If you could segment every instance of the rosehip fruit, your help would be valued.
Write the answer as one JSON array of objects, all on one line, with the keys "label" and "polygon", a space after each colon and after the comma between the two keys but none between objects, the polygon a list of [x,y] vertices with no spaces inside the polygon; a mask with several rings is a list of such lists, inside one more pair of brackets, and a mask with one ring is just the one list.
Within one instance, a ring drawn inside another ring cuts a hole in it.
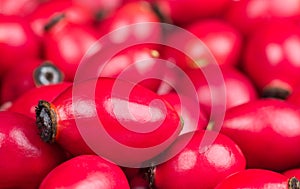
[{"label": "rosehip fruit", "polygon": [[0,0],[1,9],[0,10],[0,14],[7,15],[25,16],[36,10],[39,5],[40,5],[42,1],[40,0],[21,0],[16,3],[12,1],[8,0]]},{"label": "rosehip fruit", "polygon": [[274,0],[269,1],[253,0],[242,0],[240,1],[232,1],[225,14],[225,18],[237,28],[242,32],[247,35],[251,35],[251,31],[252,32],[258,28],[269,22],[272,22],[272,20],[281,19],[285,21],[295,20],[296,21],[300,19],[300,2],[297,0],[288,0],[284,1]]},{"label": "rosehip fruit", "polygon": [[228,177],[218,185],[215,189],[232,189],[249,188],[270,189],[268,188],[277,189],[299,189],[299,181],[295,178],[293,177],[289,179],[289,178],[279,173],[268,170],[260,169],[246,169],[248,170],[241,171],[232,175]]},{"label": "rosehip fruit", "polygon": [[[148,89],[130,82],[109,78],[99,78],[77,83],[63,92],[51,103],[44,101],[40,101],[36,111],[37,125],[39,129],[41,137],[45,142],[57,142],[66,150],[74,155],[98,153],[114,162],[118,161],[119,165],[127,163],[128,167],[134,166],[157,155],[167,148],[176,138],[180,132],[181,126],[180,118],[174,108],[161,97],[155,93]],[[127,148],[120,147],[114,143],[129,147]],[[108,151],[108,146],[112,146]],[[130,89],[130,93],[126,92]],[[88,147],[92,145],[92,149]],[[109,134],[109,139],[106,138]]]},{"label": "rosehip fruit", "polygon": [[242,45],[243,40],[241,34],[233,27],[229,24],[225,22],[220,19],[205,19],[207,20],[195,22],[187,26],[186,29],[190,32],[197,36],[209,49],[219,65],[234,66],[238,63],[239,55],[241,51]]},{"label": "rosehip fruit", "polygon": [[40,189],[66,188],[82,188],[105,189],[129,189],[129,185],[127,180],[125,176],[120,167],[105,160],[99,156],[93,155],[81,155],[68,160],[58,166],[51,171],[43,180],[39,188]]},{"label": "rosehip fruit", "polygon": [[93,15],[85,9],[83,7],[76,5],[71,1],[67,0],[62,0],[60,1],[49,1],[42,4],[33,12],[27,16],[28,21],[30,24],[33,30],[37,35],[41,37],[44,35],[45,31],[44,29],[47,24],[51,23],[51,20],[60,15],[64,15],[65,19],[66,19],[70,22],[77,24],[88,25],[92,25],[93,17]]},{"label": "rosehip fruit", "polygon": [[275,21],[258,28],[257,28],[249,38],[245,48],[244,60],[241,65],[246,74],[251,78],[262,94],[262,96],[269,97],[276,97],[285,99],[297,85],[300,81],[298,76],[300,69],[300,60],[297,55],[300,50],[300,26],[288,21],[284,22],[279,22]]},{"label": "rosehip fruit", "polygon": [[[102,77],[110,77],[115,78],[119,77],[122,79],[137,83],[154,91],[158,90],[161,81],[157,79],[151,78],[152,75],[157,74],[163,75],[162,71],[160,71],[161,63],[155,60],[160,58],[160,53],[156,50],[145,47],[143,44],[127,48],[119,52],[110,59],[104,66],[100,74],[98,74]],[[142,77],[145,80],[140,81]]]},{"label": "rosehip fruit", "polygon": [[[162,154],[167,157],[171,155],[172,158],[163,163],[156,166],[153,171],[154,183],[154,187],[158,189],[191,188],[196,188],[209,189],[214,188],[217,184],[228,176],[232,174],[245,169],[246,163],[245,158],[240,149],[231,139],[224,135],[216,133],[212,131],[198,131],[187,133],[178,137],[169,149]],[[216,137],[214,141],[210,144],[201,145],[201,144],[205,137]]]},{"label": "rosehip fruit", "polygon": [[[177,112],[182,118],[184,122],[184,126],[180,133],[180,135],[184,134],[188,132],[193,132],[193,131],[206,129],[209,119],[207,114],[201,106],[201,105],[198,106],[193,103],[188,97],[182,95],[179,97],[175,92],[171,92],[169,93],[161,96],[165,99],[174,107]],[[195,108],[198,109],[199,113],[199,117],[195,117]]]},{"label": "rosehip fruit", "polygon": [[154,5],[163,16],[167,20],[177,25],[185,25],[190,23],[196,20],[201,18],[205,18],[211,16],[218,16],[222,14],[230,4],[230,0],[209,0],[211,1],[203,0],[187,0],[183,1],[165,0],[157,0],[153,1]]},{"label": "rosehip fruit", "polygon": [[63,73],[65,77],[65,81],[73,81],[78,65],[88,49],[91,45],[97,41],[97,37],[98,35],[94,29],[85,25],[81,25],[72,23],[65,19],[62,14],[62,17],[52,23],[52,24],[48,25],[49,27],[45,33],[43,39],[45,58],[49,60],[55,64]]},{"label": "rosehip fruit", "polygon": [[299,180],[300,178],[300,169],[298,168],[294,168],[287,170],[282,173],[284,175],[290,178],[295,177]]},{"label": "rosehip fruit", "polygon": [[300,141],[300,112],[299,108],[287,102],[276,99],[261,99],[250,102],[228,109],[226,113],[221,131],[221,133],[225,134],[235,141],[239,146],[243,152],[246,158],[248,168],[261,168],[276,171],[283,171],[299,165],[300,161],[300,153],[296,149]]},{"label": "rosehip fruit", "polygon": [[29,117],[35,118],[35,110],[37,102],[42,99],[50,102],[57,97],[60,93],[66,89],[71,86],[71,83],[66,82],[62,82],[62,83],[55,84],[42,86],[33,88],[34,89],[29,90],[20,96],[14,101],[13,101],[11,105],[8,109],[8,111],[11,111],[21,113],[26,115]]},{"label": "rosehip fruit", "polygon": [[65,152],[55,144],[51,145],[45,143],[37,136],[38,131],[35,126],[34,119],[28,117],[24,115],[12,112],[2,111],[0,114],[0,120],[1,124],[0,129],[0,159],[1,157],[0,166],[0,188],[37,188],[42,180],[52,169],[65,160]]},{"label": "rosehip fruit", "polygon": [[24,61],[20,62],[20,64],[13,67],[3,75],[1,89],[0,98],[2,103],[12,101],[16,99],[25,92],[37,86],[44,85],[49,85],[59,83],[63,80],[63,76],[61,72],[51,63],[47,61],[43,61],[39,59],[27,59]]},{"label": "rosehip fruit", "polygon": [[[225,94],[226,98],[226,109],[248,102],[255,100],[258,96],[257,92],[253,84],[250,79],[235,68],[227,67],[220,67],[223,75],[226,92]],[[212,105],[212,98],[212,90],[218,90],[211,87],[205,77],[201,69],[189,69],[185,71],[193,83],[198,94],[198,98],[200,103],[206,112],[210,114]],[[185,86],[180,86],[183,88]]]},{"label": "rosehip fruit", "polygon": [[32,30],[28,23],[23,17],[19,16],[6,16],[0,14],[0,71],[0,75],[4,73],[19,63],[24,60],[29,59],[39,58],[40,54],[40,50],[41,44],[37,37]]},{"label": "rosehip fruit", "polygon": [[[154,12],[153,12],[149,3],[145,1],[136,1],[134,2],[126,3],[110,15],[104,20],[99,24],[98,31],[103,35],[109,34],[111,32],[118,29],[122,29],[123,35],[111,35],[111,39],[115,42],[119,43],[127,40],[125,38],[132,37],[141,41],[145,41],[145,46],[151,47],[156,46],[153,44],[149,44],[149,41],[159,41],[161,38],[161,33],[162,35],[161,29],[159,26],[159,19]],[[157,23],[157,25],[151,24],[152,23]]]}]

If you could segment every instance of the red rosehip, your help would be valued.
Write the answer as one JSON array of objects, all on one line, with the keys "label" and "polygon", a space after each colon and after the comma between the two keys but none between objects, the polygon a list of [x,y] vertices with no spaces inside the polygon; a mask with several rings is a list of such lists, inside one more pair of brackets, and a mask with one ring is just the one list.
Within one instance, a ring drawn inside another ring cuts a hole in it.
[{"label": "red rosehip", "polygon": [[35,110],[37,102],[42,99],[50,102],[56,98],[60,93],[66,89],[71,86],[71,83],[66,82],[62,82],[62,83],[55,84],[42,86],[33,88],[34,89],[29,90],[20,96],[14,101],[13,101],[11,105],[7,110],[24,114],[30,117],[35,118]]},{"label": "red rosehip", "polygon": [[225,18],[237,28],[242,32],[247,35],[251,34],[253,31],[267,23],[277,19],[281,19],[285,21],[296,20],[294,21],[300,20],[300,2],[297,0],[288,0],[284,1],[276,0],[267,1],[255,0],[240,0],[238,1],[232,1],[225,14]]},{"label": "red rosehip", "polygon": [[[104,65],[103,69],[99,75],[102,77],[110,77],[115,78],[119,77],[122,79],[137,83],[154,91],[158,89],[161,82],[160,80],[154,78],[150,79],[153,75],[158,73],[161,77],[164,73],[160,70],[161,65],[156,59],[160,59],[160,55],[158,51],[150,48],[146,47],[142,44],[143,45],[139,45],[127,48],[119,52],[115,55],[106,63]],[[140,81],[143,77],[145,80]]]},{"label": "red rosehip", "polygon": [[77,24],[88,25],[92,25],[93,19],[93,15],[87,10],[80,6],[76,5],[71,1],[67,0],[62,0],[58,1],[49,1],[42,4],[34,11],[26,17],[31,27],[36,34],[41,37],[43,36],[45,32],[44,28],[47,27],[47,24],[50,24],[52,19],[54,19],[55,21],[55,17],[59,17],[59,15],[64,15],[65,19],[66,19],[70,22]]},{"label": "red rosehip", "polygon": [[300,60],[298,57],[298,52],[300,52],[300,27],[290,21],[280,22],[275,21],[258,28],[257,28],[249,38],[245,48],[244,59],[241,65],[246,74],[251,78],[262,94],[264,96],[269,97],[269,96],[273,97],[286,98],[297,86],[300,81],[298,76],[300,69]]},{"label": "red rosehip", "polygon": [[241,35],[236,29],[226,22],[220,19],[207,19],[202,21],[194,22],[184,28],[198,37],[209,49],[219,65],[231,66],[235,66],[238,62],[238,61],[242,46],[242,42],[243,40]]},{"label": "red rosehip", "polygon": [[300,164],[300,153],[296,149],[300,141],[300,113],[299,108],[287,102],[276,99],[262,99],[250,102],[228,109],[226,113],[221,131],[221,133],[225,134],[237,143],[243,152],[246,158],[248,168],[262,168],[277,171],[283,171],[294,167]]},{"label": "red rosehip", "polygon": [[[145,1],[135,1],[133,2],[127,3],[122,6],[106,18],[100,22],[98,29],[102,36],[110,33],[115,30],[121,29],[123,35],[115,34],[117,35],[110,35],[112,42],[119,43],[125,41],[130,37],[139,41],[145,41],[144,47],[145,46],[153,48],[157,44],[149,44],[149,41],[153,41],[158,42],[161,38],[162,32],[159,23],[159,19],[152,9],[149,3]],[[152,24],[156,22],[158,24]]]},{"label": "red rosehip", "polygon": [[[174,107],[177,112],[181,117],[184,123],[184,126],[180,133],[180,135],[184,134],[188,132],[193,132],[193,131],[206,129],[207,125],[208,125],[209,119],[207,114],[201,106],[201,105],[198,106],[193,103],[189,98],[183,95],[179,96],[175,92],[171,92],[169,93],[161,96],[165,99]],[[195,116],[196,109],[198,109],[199,113],[198,117]]]},{"label": "red rosehip", "polygon": [[[148,89],[130,82],[109,78],[101,78],[77,83],[63,92],[51,103],[44,101],[40,101],[36,110],[37,124],[42,139],[47,142],[57,142],[66,150],[75,155],[101,153],[101,155],[113,161],[123,165],[127,162],[131,166],[136,166],[140,163],[157,155],[167,148],[176,138],[180,132],[181,126],[180,118],[174,108],[161,97],[155,93]],[[119,148],[116,142],[129,148]],[[91,150],[86,143],[87,139],[89,145],[94,147]],[[86,134],[84,138],[82,132]],[[130,88],[130,94],[127,93]],[[109,140],[106,138],[109,134]],[[103,128],[105,132],[101,131]]]},{"label": "red rosehip", "polygon": [[[214,188],[217,184],[228,176],[232,174],[245,169],[246,163],[245,158],[240,149],[231,139],[224,135],[216,133],[212,131],[195,131],[197,132],[192,132],[181,135],[163,155],[164,156],[168,157],[170,154],[172,158],[165,162],[156,166],[153,171],[154,183],[154,187],[158,189],[191,188],[196,188],[209,189]],[[204,137],[216,137],[215,140],[210,144],[201,145]],[[182,150],[177,154],[178,149]]]},{"label": "red rosehip", "polygon": [[44,178],[39,188],[40,189],[66,188],[82,188],[105,189],[129,189],[129,185],[127,180],[125,176],[120,167],[105,160],[99,156],[93,155],[83,155],[72,158],[56,167]]},{"label": "red rosehip", "polygon": [[[225,87],[226,109],[248,102],[255,100],[258,96],[257,92],[253,84],[250,79],[235,68],[227,67],[220,67],[223,75]],[[194,85],[197,92],[199,101],[202,106],[199,108],[204,108],[204,110],[210,114],[213,100],[217,100],[215,96],[212,100],[212,90],[218,90],[209,84],[204,75],[201,69],[189,69],[185,71],[192,81]],[[184,90],[184,86],[180,86],[183,88]]]},{"label": "red rosehip", "polygon": [[98,40],[98,35],[95,30],[91,27],[84,25],[77,24],[69,22],[62,14],[61,17],[56,19],[53,23],[49,24],[43,37],[43,41],[45,57],[47,59],[54,63],[63,73],[65,77],[65,81],[73,81],[76,72],[81,60],[85,54],[88,49]]},{"label": "red rosehip", "polygon": [[19,16],[6,16],[0,14],[0,75],[1,75],[16,65],[18,65],[23,61],[27,59],[35,59],[40,57],[40,49],[41,45],[39,40],[30,27],[28,22],[23,17]]},{"label": "red rosehip", "polygon": [[12,112],[2,111],[0,114],[0,120],[1,124],[0,129],[0,168],[0,188],[37,188],[42,180],[52,169],[65,160],[65,155],[61,148],[59,148],[56,144],[50,145],[43,142],[38,135],[38,131],[35,126],[34,119],[28,117],[24,115]]},{"label": "red rosehip", "polygon": [[279,173],[268,170],[260,169],[246,169],[248,170],[241,171],[228,177],[218,185],[215,189],[232,189],[251,188],[268,189],[272,188],[273,189],[299,189],[299,181],[295,178],[294,177],[289,179],[289,178]]},{"label": "red rosehip", "polygon": [[297,166],[297,168],[294,168],[284,171],[282,174],[290,178],[295,177],[299,180],[300,178],[300,170]]},{"label": "red rosehip", "polygon": [[197,20],[198,19],[214,16],[218,16],[222,15],[222,14],[230,4],[230,0],[209,0],[211,1],[203,0],[188,0],[184,1],[164,0],[156,0],[152,2],[154,3],[154,5],[159,11],[160,15],[161,13],[165,19],[177,25],[185,25]]},{"label": "red rosehip", "polygon": [[0,97],[2,103],[7,102],[13,101],[21,95],[31,89],[41,85],[49,85],[59,83],[63,80],[63,76],[61,72],[51,63],[47,61],[43,61],[39,59],[26,59],[19,64],[13,67],[3,75],[1,88]]}]

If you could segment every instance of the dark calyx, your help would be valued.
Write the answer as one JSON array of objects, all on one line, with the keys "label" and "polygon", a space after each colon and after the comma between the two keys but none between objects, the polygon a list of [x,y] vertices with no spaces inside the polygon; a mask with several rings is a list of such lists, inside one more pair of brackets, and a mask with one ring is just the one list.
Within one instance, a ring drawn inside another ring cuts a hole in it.
[{"label": "dark calyx", "polygon": [[288,184],[288,188],[291,189],[300,189],[300,184],[299,180],[295,177],[293,177],[289,179]]},{"label": "dark calyx", "polygon": [[263,90],[262,97],[265,98],[274,98],[283,99],[283,100],[287,98],[290,94],[291,93],[287,90],[279,88],[267,88]]},{"label": "dark calyx", "polygon": [[36,122],[39,132],[41,139],[46,142],[50,143],[54,142],[56,134],[56,122],[57,124],[56,116],[54,111],[51,107],[49,102],[41,100],[40,100],[37,107],[36,108]]}]

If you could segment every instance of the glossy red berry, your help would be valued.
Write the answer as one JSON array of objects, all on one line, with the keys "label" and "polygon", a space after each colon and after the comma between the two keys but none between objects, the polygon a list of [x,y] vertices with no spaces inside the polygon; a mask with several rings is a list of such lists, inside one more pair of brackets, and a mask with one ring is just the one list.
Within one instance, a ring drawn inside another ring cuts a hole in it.
[{"label": "glossy red berry", "polygon": [[[158,189],[189,188],[196,188],[209,189],[213,188],[221,181],[228,176],[234,173],[245,169],[246,162],[243,154],[240,149],[231,139],[224,135],[216,133],[212,131],[196,131],[179,136],[177,140],[172,145],[162,156],[173,157],[165,162],[156,166],[153,172],[154,182],[154,187]],[[206,144],[201,147],[201,142],[204,138],[204,136],[209,138],[216,136],[215,140],[210,144]],[[179,153],[176,152],[181,149]]]},{"label": "glossy red berry", "polygon": [[300,112],[298,107],[284,101],[275,99],[261,99],[237,106],[227,110],[221,130],[221,133],[225,134],[237,143],[245,155],[247,162],[247,167],[252,168],[262,168],[277,171],[283,171],[299,165],[300,161],[300,153],[296,149],[300,141]]},{"label": "glossy red berry", "polygon": [[0,75],[1,75],[16,65],[18,65],[23,61],[27,59],[35,59],[41,56],[40,51],[41,46],[40,42],[37,37],[32,30],[28,22],[23,17],[19,16],[9,16],[0,14],[0,71]]},{"label": "glossy red berry", "polygon": [[298,75],[300,68],[300,60],[297,55],[300,50],[300,27],[296,24],[290,21],[280,22],[275,21],[258,28],[257,28],[249,38],[245,48],[244,60],[241,65],[247,75],[251,78],[262,94],[264,96],[269,97],[269,96],[273,97],[286,98],[297,86],[300,81]]},{"label": "glossy red berry", "polygon": [[[140,42],[145,41],[144,46],[152,47],[157,45],[151,44],[145,44],[151,41],[159,42],[161,38],[162,33],[161,29],[159,25],[159,19],[152,9],[149,3],[145,1],[135,1],[131,2],[125,4],[99,23],[98,30],[102,36],[110,33],[115,30],[121,29],[123,35],[110,35],[111,39],[116,43],[119,43],[127,40],[128,37],[132,37]],[[158,24],[152,24],[156,22]]]},{"label": "glossy red berry", "polygon": [[35,119],[35,110],[37,102],[42,99],[50,102],[56,98],[60,93],[66,89],[71,86],[71,83],[65,82],[61,83],[36,87],[24,93],[15,100],[13,101],[11,105],[8,109],[8,111],[11,111],[21,113],[26,115]]},{"label": "glossy red berry", "polygon": [[232,189],[249,188],[270,189],[268,188],[277,189],[297,189],[300,187],[299,182],[296,178],[293,177],[289,178],[279,173],[268,170],[260,169],[246,169],[248,170],[241,171],[235,174],[231,175],[219,184],[215,189]]},{"label": "glossy red berry", "polygon": [[[100,79],[81,82],[66,90],[50,103],[45,101],[40,101],[36,110],[37,124],[42,139],[47,142],[57,142],[74,155],[95,153],[95,150],[102,155],[107,156],[115,161],[125,162],[133,166],[151,158],[157,155],[167,148],[177,137],[181,129],[181,124],[180,119],[175,109],[160,96],[148,89],[130,82],[109,78],[98,78]],[[146,148],[151,148],[147,153],[140,152],[130,153],[127,151],[121,153],[113,147],[109,148],[115,141],[124,145],[138,150]],[[88,138],[93,139],[89,145],[94,145],[94,149],[90,149],[85,142],[88,139],[81,134],[83,129],[88,134]],[[105,133],[108,133],[112,142],[108,143]],[[126,94],[130,88],[130,96]],[[104,135],[100,129],[105,129]],[[91,94],[96,96],[91,99]],[[78,131],[81,127],[81,133]],[[74,96],[74,91],[77,92]],[[102,145],[107,144],[108,146]]]},{"label": "glossy red berry", "polygon": [[76,71],[79,65],[81,60],[85,54],[88,49],[98,40],[98,35],[95,30],[91,27],[83,25],[72,23],[65,19],[64,15],[60,15],[58,18],[54,18],[54,20],[50,20],[54,23],[49,24],[43,37],[43,42],[44,48],[45,58],[53,62],[63,73],[65,77],[65,81],[73,81]]},{"label": "glossy red berry", "polygon": [[61,15],[62,15],[70,22],[83,25],[92,25],[93,19],[93,15],[87,10],[80,6],[73,3],[73,1],[66,0],[63,0],[59,1],[50,1],[42,3],[38,8],[26,17],[31,27],[36,34],[41,37],[43,36],[45,32],[44,28],[52,22],[50,21],[56,18],[57,18]]},{"label": "glossy red berry", "polygon": [[[219,65],[226,66],[233,66],[237,65],[242,48],[243,40],[241,35],[238,30],[237,30],[232,26],[228,23],[220,19],[208,19],[204,20],[201,20],[197,22],[193,22],[193,23],[185,27],[186,30],[192,33],[202,41],[209,49]],[[194,48],[196,52],[196,47],[194,47]]]},{"label": "glossy red berry", "polygon": [[39,188],[40,189],[66,188],[82,188],[105,189],[129,189],[129,185],[127,180],[125,176],[120,167],[105,160],[99,156],[93,155],[81,155],[68,160],[58,166],[51,171],[43,180]]},{"label": "glossy red berry", "polygon": [[230,4],[230,0],[213,0],[209,1],[205,0],[188,0],[184,1],[162,0],[157,0],[152,2],[154,3],[154,4],[157,8],[161,14],[173,23],[177,25],[186,25],[190,23],[199,19],[204,18],[211,16],[220,16],[226,9],[229,5]]},{"label": "glossy red berry", "polygon": [[287,170],[281,173],[284,175],[290,178],[295,177],[299,180],[300,178],[300,170],[298,167],[294,168]]},{"label": "glossy red berry", "polygon": [[63,75],[51,62],[47,61],[43,61],[39,59],[26,59],[18,63],[20,64],[13,67],[3,75],[0,96],[0,102],[4,103],[5,102],[11,102],[15,100],[24,93],[33,88],[37,86],[45,85],[49,85],[59,83],[63,80]]},{"label": "glossy red berry", "polygon": [[33,188],[37,188],[42,180],[52,169],[65,160],[65,155],[61,148],[60,148],[55,144],[50,145],[43,142],[38,135],[38,131],[35,125],[34,119],[28,117],[24,115],[12,112],[2,111],[0,115],[1,124],[0,129],[0,178],[0,188],[18,188],[22,189]]},{"label": "glossy red berry", "polygon": [[281,19],[284,21],[289,21],[293,20],[296,21],[300,19],[300,2],[297,0],[290,0],[284,1],[274,0],[270,1],[250,0],[242,0],[240,1],[231,1],[230,5],[226,11],[225,16],[226,19],[243,33],[247,35],[251,34],[253,31],[269,22],[277,19]]},{"label": "glossy red berry", "polygon": [[[256,89],[250,79],[245,75],[236,69],[229,67],[221,67],[222,75],[224,80],[225,88],[226,105],[226,109],[255,100],[259,97],[258,96]],[[204,110],[210,114],[213,101],[216,101],[218,97],[212,98],[212,94],[213,94],[212,90],[219,90],[212,87],[206,78],[201,69],[189,69],[185,71],[193,83],[197,92],[199,101],[202,106],[199,108],[204,108]],[[180,86],[183,88],[184,90],[184,86]]]},{"label": "glossy red berry", "polygon": [[103,69],[99,75],[102,77],[110,77],[115,78],[119,77],[119,78],[133,82],[138,83],[143,86],[156,92],[161,82],[160,80],[150,77],[154,75],[163,77],[162,76],[164,73],[160,70],[161,66],[160,62],[155,59],[160,59],[160,54],[158,50],[153,49],[149,48],[142,44],[143,45],[138,45],[127,48],[119,52],[115,55],[106,63],[104,65]]},{"label": "glossy red berry", "polygon": [[[209,119],[208,115],[201,106],[199,103],[199,107],[193,103],[192,100],[182,94],[179,98],[178,93],[172,92],[169,93],[161,96],[165,99],[174,107],[177,112],[181,117],[182,121],[184,122],[184,126],[180,133],[180,135],[184,134],[188,132],[193,132],[193,131],[206,129],[207,125],[208,125]],[[195,112],[199,110],[199,115],[200,116],[196,117]]]}]

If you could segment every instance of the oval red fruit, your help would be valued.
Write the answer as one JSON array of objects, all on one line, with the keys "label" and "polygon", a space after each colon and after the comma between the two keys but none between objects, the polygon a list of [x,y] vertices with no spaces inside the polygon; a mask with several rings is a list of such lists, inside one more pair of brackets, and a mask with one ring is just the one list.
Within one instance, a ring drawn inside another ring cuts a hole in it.
[{"label": "oval red fruit", "polygon": [[282,100],[272,99],[261,99],[234,107],[228,110],[227,110],[221,130],[221,133],[225,134],[235,141],[239,146],[245,155],[247,162],[247,167],[252,168],[262,168],[277,171],[281,171],[295,167],[300,164],[300,152],[296,149],[300,141],[300,112],[299,108]]},{"label": "oval red fruit", "polygon": [[[164,157],[173,156],[175,152],[176,154],[178,149],[182,150],[172,158],[154,168],[154,186],[158,189],[170,189],[179,188],[177,189],[194,188],[209,189],[213,188],[226,177],[234,173],[245,169],[246,163],[245,158],[240,149],[231,139],[224,135],[216,133],[212,131],[196,131],[179,136],[177,140],[172,145],[163,155]],[[205,138],[213,137],[216,136],[215,140],[210,144],[206,144],[202,147],[201,144]]]},{"label": "oval red fruit", "polygon": [[[96,80],[90,80],[78,83],[69,88],[62,93],[51,103],[44,101],[40,101],[36,113],[37,119],[37,123],[42,139],[47,142],[51,142],[55,141],[60,144],[68,151],[75,155],[89,153],[101,153],[101,155],[113,161],[132,164],[128,166],[133,166],[138,164],[157,155],[167,148],[176,138],[180,132],[181,126],[180,118],[174,108],[161,97],[155,93],[148,89],[130,82],[109,78],[100,78]],[[131,148],[119,148],[118,150],[113,147],[115,142]],[[140,151],[145,148],[151,150],[146,153]],[[86,143],[87,139],[89,145],[95,148],[90,150]],[[134,148],[136,151],[129,153],[128,150]],[[108,143],[107,139],[108,135],[110,139]],[[86,133],[85,137],[81,134]],[[126,93],[130,90],[129,94]]]},{"label": "oval red fruit", "polygon": [[251,188],[268,189],[272,188],[273,189],[298,189],[299,187],[299,181],[295,178],[289,178],[279,173],[268,170],[260,169],[246,169],[248,170],[241,171],[228,177],[215,188],[216,189],[230,189]]},{"label": "oval red fruit", "polygon": [[0,155],[0,188],[20,188],[24,189],[31,188],[37,188],[42,180],[52,169],[65,160],[65,154],[62,149],[57,146],[56,144],[50,145],[43,142],[38,135],[38,130],[36,129],[34,119],[28,117],[24,115],[12,112],[4,111],[0,113]]},{"label": "oval red fruit", "polygon": [[61,164],[52,170],[43,180],[39,188],[40,189],[66,188],[82,188],[105,189],[129,189],[129,185],[127,180],[125,176],[120,167],[105,160],[99,156],[93,155],[82,155],[73,158]]}]

